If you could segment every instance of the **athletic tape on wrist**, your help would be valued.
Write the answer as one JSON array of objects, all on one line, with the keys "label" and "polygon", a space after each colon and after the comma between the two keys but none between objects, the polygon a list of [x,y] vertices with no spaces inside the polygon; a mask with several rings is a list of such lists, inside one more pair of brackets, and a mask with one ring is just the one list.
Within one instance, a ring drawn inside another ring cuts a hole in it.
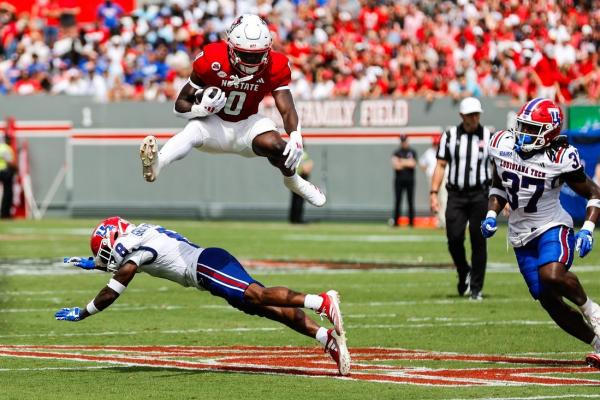
[{"label": "athletic tape on wrist", "polygon": [[586,220],[583,225],[582,228],[582,230],[588,230],[589,232],[593,232],[595,228],[595,224],[592,221]]},{"label": "athletic tape on wrist", "polygon": [[586,208],[593,207],[600,208],[600,199],[589,199],[586,205]]},{"label": "athletic tape on wrist", "polygon": [[96,308],[95,303],[94,305],[94,300],[92,300],[87,304],[86,308],[87,312],[91,315],[98,313],[100,310]]},{"label": "athletic tape on wrist", "polygon": [[114,279],[110,279],[109,283],[106,285],[110,288],[119,294],[123,294],[121,293],[124,292],[127,287]]},{"label": "athletic tape on wrist", "polygon": [[497,217],[497,212],[496,212],[493,210],[489,210],[486,215],[486,218],[491,218],[496,219]]},{"label": "athletic tape on wrist", "polygon": [[506,200],[507,200],[507,196],[505,191],[503,189],[495,188],[491,188],[489,192],[489,196],[487,197],[491,197],[493,195],[500,197]]}]

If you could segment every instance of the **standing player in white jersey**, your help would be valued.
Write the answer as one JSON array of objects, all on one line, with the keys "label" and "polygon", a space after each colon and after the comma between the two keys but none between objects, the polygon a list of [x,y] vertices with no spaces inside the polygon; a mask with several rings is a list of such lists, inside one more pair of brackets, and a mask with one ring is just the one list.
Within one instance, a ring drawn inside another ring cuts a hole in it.
[{"label": "standing player in white jersey", "polygon": [[[593,347],[596,352],[587,356],[586,360],[590,365],[600,368],[600,307],[587,296],[576,275],[569,271],[575,251],[579,251],[580,258],[586,256],[592,248],[594,227],[600,215],[600,189],[585,173],[576,148],[568,144],[565,137],[560,135],[563,118],[561,108],[549,99],[537,98],[525,104],[517,114],[515,128],[499,132],[491,139],[489,147],[494,167],[493,185],[489,195],[488,213],[481,226],[483,237],[490,238],[497,231],[496,216],[508,202],[511,208],[509,219],[509,239],[514,249],[519,267],[532,295],[563,330]],[[563,183],[588,200],[585,221],[581,230],[574,236],[572,217],[560,206],[559,195]],[[565,298],[579,307],[581,313],[566,303]]]},{"label": "standing player in white jersey", "polygon": [[[338,292],[332,290],[318,295],[299,293],[284,287],[265,287],[250,276],[236,259],[223,248],[202,248],[190,242],[178,233],[159,226],[145,223],[135,226],[120,217],[111,217],[103,221],[92,231],[91,248],[94,257],[87,258],[77,257],[65,258],[64,261],[84,269],[96,269],[114,273],[108,283],[85,308],[64,308],[55,313],[56,320],[80,321],[107,308],[122,294],[138,272],[145,272],[153,276],[170,280],[186,287],[195,287],[225,299],[230,305],[248,314],[261,316],[282,323],[303,334],[316,339],[336,362],[340,375],[348,375],[350,368],[350,360],[339,302]],[[331,329],[326,329],[307,317],[302,308],[311,309],[324,316],[335,326]]]},{"label": "standing player in white jersey", "polygon": [[[147,135],[140,147],[143,177],[150,182],[156,180],[162,168],[186,156],[193,148],[210,153],[232,153],[247,157],[263,156],[283,174],[285,186],[319,208],[325,204],[327,198],[319,189],[298,175],[296,169],[302,158],[303,142],[300,123],[289,86],[291,75],[288,58],[284,54],[271,50],[272,38],[266,22],[256,15],[244,14],[235,20],[227,33],[227,42],[222,41],[206,45],[193,62],[193,70],[187,83],[180,91],[174,107],[175,114],[189,121],[183,130],[168,140],[159,152],[155,137]],[[290,135],[287,143],[283,140],[272,120],[258,114],[259,104],[268,93],[272,95],[276,106],[282,117],[285,130]]]}]

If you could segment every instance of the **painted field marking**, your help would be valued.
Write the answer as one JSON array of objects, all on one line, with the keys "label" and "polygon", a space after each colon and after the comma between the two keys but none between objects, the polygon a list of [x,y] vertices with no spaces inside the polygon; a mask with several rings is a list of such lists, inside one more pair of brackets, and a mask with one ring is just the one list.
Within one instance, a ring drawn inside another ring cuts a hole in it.
[{"label": "painted field marking", "polygon": [[459,398],[447,399],[450,400],[540,400],[563,399],[570,399],[593,398],[600,398],[600,394],[597,395],[595,394],[588,395],[584,394],[574,394],[572,395],[548,395],[542,396],[520,397],[496,397],[474,398]]},{"label": "painted field marking", "polygon": [[[585,366],[583,361],[539,358],[489,355],[472,355],[444,352],[434,352],[408,349],[352,348],[353,367],[349,377],[338,377],[334,362],[319,349],[300,347],[271,347],[249,346],[216,347],[198,346],[100,346],[44,345],[37,346],[23,345],[0,345],[0,357],[63,360],[133,366],[144,366],[190,370],[214,371],[257,374],[272,374],[314,377],[327,377],[361,381],[415,385],[461,387],[472,386],[524,386],[528,385],[547,386],[598,386],[600,382],[597,371]],[[403,367],[389,362],[416,361],[457,361],[486,364],[485,368],[455,368]],[[566,373],[577,377],[565,377]]]},{"label": "painted field marking", "polygon": [[[523,326],[553,325],[553,321],[512,320],[514,321],[485,321],[477,322],[473,321],[461,322],[416,323],[392,324],[359,324],[351,323],[346,325],[349,330],[365,330],[388,329],[415,329],[441,327],[468,328],[475,326],[505,326],[510,325]],[[54,332],[46,333],[8,334],[1,334],[0,338],[48,337],[68,337],[91,336],[133,335],[144,334],[142,332],[126,330],[124,331],[82,332],[80,333],[58,333]],[[231,328],[211,328],[177,329],[158,330],[153,332],[157,334],[183,334],[209,332],[251,332],[278,331],[288,329],[283,327]]]}]

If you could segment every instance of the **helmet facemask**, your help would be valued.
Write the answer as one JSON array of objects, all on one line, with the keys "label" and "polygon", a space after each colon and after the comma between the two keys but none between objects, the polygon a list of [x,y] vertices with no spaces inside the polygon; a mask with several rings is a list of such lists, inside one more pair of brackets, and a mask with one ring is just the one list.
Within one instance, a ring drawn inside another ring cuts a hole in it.
[{"label": "helmet facemask", "polygon": [[[517,119],[514,127],[512,130],[515,137],[515,146],[517,151],[526,153],[541,149],[547,145],[544,136],[547,130],[551,130],[553,129],[552,125],[540,123],[532,121],[528,121],[518,118]],[[544,129],[545,125],[550,125],[546,126],[546,130]]]},{"label": "helmet facemask", "polygon": [[106,268],[107,270],[112,271],[116,271],[115,265],[115,261],[112,252],[114,240],[112,244],[110,238],[104,238],[100,244],[100,249],[99,247],[98,253],[95,258],[96,264]]},{"label": "helmet facemask", "polygon": [[234,56],[238,62],[236,66],[244,73],[249,75],[257,73],[261,68],[267,64],[268,60],[269,50],[258,51],[254,52],[250,52],[242,50],[237,49],[233,49]]}]

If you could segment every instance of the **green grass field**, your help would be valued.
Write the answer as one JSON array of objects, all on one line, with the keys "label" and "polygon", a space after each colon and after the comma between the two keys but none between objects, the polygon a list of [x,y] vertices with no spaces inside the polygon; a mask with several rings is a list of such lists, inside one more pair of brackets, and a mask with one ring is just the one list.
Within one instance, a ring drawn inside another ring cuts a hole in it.
[{"label": "green grass field", "polygon": [[[268,286],[286,286],[312,294],[335,287],[341,294],[349,347],[355,364],[350,380],[332,376],[335,366],[313,341],[271,321],[242,314],[217,297],[142,274],[132,282],[127,292],[109,309],[80,323],[55,322],[53,312],[64,306],[84,306],[108,282],[108,274],[76,270],[68,275],[60,263],[63,256],[88,254],[88,235],[97,220],[12,221],[0,223],[0,399],[199,399],[244,397],[266,399],[484,399],[552,399],[599,398],[600,373],[580,363],[590,348],[556,328],[538,304],[532,301],[515,264],[512,250],[507,250],[503,229],[491,240],[483,303],[457,297],[455,271],[430,265],[450,265],[443,231],[398,229],[372,224],[320,224],[293,226],[282,223],[151,221],[180,232],[202,247],[224,247],[240,259],[310,260],[376,263],[382,268],[366,270],[280,269],[266,268],[250,269],[251,274]],[[185,351],[174,355],[161,346],[215,346],[214,351],[234,351],[233,371],[179,368],[180,362],[214,362],[225,356],[200,356]],[[600,299],[600,249],[596,249],[585,260],[577,259],[573,268],[591,297]],[[246,368],[246,361],[259,366],[273,365],[279,351],[297,351],[290,368],[261,374]],[[400,383],[377,382],[416,376],[429,379],[428,384]],[[310,378],[299,365],[309,358],[320,372]],[[376,352],[394,352],[395,356],[372,356]],[[380,373],[385,379],[362,380]],[[268,346],[295,346],[287,350]],[[114,346],[149,346],[125,349]],[[259,346],[233,349],[227,346]]]}]

